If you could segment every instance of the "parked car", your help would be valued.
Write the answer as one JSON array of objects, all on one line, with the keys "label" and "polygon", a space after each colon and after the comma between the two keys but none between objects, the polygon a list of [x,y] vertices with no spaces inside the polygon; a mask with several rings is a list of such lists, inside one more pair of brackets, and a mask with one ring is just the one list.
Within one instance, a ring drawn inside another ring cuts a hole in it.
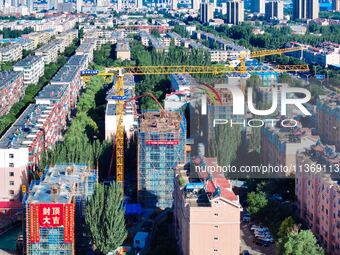
[{"label": "parked car", "polygon": [[249,251],[248,250],[244,250],[242,253],[242,255],[250,255]]}]

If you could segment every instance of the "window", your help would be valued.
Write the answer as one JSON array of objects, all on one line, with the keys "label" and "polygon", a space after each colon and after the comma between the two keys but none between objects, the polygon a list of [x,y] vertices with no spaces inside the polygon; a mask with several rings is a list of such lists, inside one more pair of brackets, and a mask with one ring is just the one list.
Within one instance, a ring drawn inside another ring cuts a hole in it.
[{"label": "window", "polygon": [[13,186],[14,185],[14,181],[9,181],[9,185]]},{"label": "window", "polygon": [[12,177],[14,176],[14,172],[9,172],[9,176]]},{"label": "window", "polygon": [[218,252],[218,249],[214,249],[214,252]]},{"label": "window", "polygon": [[214,228],[218,228],[218,225],[215,225]]},{"label": "window", "polygon": [[14,158],[14,154],[9,154],[9,158],[13,159]]},{"label": "window", "polygon": [[14,163],[9,163],[9,167],[14,167]]},{"label": "window", "polygon": [[218,216],[218,213],[214,213],[215,216]]},{"label": "window", "polygon": [[14,195],[14,190],[9,190],[9,194],[12,195]]},{"label": "window", "polygon": [[218,237],[214,237],[214,240],[218,240]]}]

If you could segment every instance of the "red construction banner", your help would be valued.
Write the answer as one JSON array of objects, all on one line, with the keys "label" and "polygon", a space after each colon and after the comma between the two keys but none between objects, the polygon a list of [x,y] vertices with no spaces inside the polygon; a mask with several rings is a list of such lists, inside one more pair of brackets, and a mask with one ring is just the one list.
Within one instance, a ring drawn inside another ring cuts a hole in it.
[{"label": "red construction banner", "polygon": [[35,240],[35,222],[34,211],[35,209],[34,204],[30,204],[29,207],[29,217],[30,223],[29,221],[30,226],[29,224],[29,229],[30,233],[29,234],[30,238],[30,242],[33,243],[37,242]]},{"label": "red construction banner", "polygon": [[64,243],[72,243],[74,240],[74,204],[68,204],[64,205]]},{"label": "red construction banner", "polygon": [[168,140],[146,140],[146,144],[149,145],[178,145],[179,143],[179,141],[177,140],[170,141]]},{"label": "red construction banner", "polygon": [[39,219],[38,221],[39,217],[39,205],[36,204],[35,207],[35,242],[40,242],[40,232]]},{"label": "red construction banner", "polygon": [[50,228],[60,227],[63,226],[63,204],[39,204],[39,223],[41,227]]}]

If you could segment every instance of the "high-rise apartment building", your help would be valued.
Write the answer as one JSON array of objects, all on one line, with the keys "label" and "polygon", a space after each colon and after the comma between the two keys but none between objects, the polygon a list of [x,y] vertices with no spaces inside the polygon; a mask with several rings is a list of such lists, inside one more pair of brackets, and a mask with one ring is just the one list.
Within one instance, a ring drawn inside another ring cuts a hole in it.
[{"label": "high-rise apartment building", "polygon": [[332,9],[335,11],[339,12],[340,10],[340,0],[333,0],[332,3]]},{"label": "high-rise apartment building", "polygon": [[232,24],[237,25],[244,21],[244,1],[242,0],[231,0],[227,2],[227,21],[225,21],[229,24]]},{"label": "high-rise apartment building", "polygon": [[293,19],[317,19],[319,16],[319,1],[317,0],[293,0]]},{"label": "high-rise apartment building", "polygon": [[178,0],[172,0],[172,10],[177,10],[178,8]]},{"label": "high-rise apartment building", "polygon": [[138,200],[146,207],[150,207],[171,208],[173,203],[173,197],[175,174],[174,170],[177,165],[185,162],[186,125],[185,117],[179,112],[173,112],[161,111],[159,112],[146,112],[142,114],[138,138],[138,167],[137,171],[138,193]]},{"label": "high-rise apartment building", "polygon": [[210,21],[209,20],[213,19],[214,15],[214,4],[207,2],[209,1],[205,1],[200,4],[200,20],[202,23],[206,23]]},{"label": "high-rise apartment building", "polygon": [[284,6],[284,2],[281,0],[271,0],[265,4],[265,15],[266,19],[277,19],[281,20],[284,18],[284,14],[283,10]]},{"label": "high-rise apartment building", "polygon": [[252,0],[251,3],[251,11],[254,13],[261,13],[261,14],[265,13],[265,0]]},{"label": "high-rise apartment building", "polygon": [[200,0],[191,0],[192,5],[192,9],[196,11],[198,11],[200,8]]}]

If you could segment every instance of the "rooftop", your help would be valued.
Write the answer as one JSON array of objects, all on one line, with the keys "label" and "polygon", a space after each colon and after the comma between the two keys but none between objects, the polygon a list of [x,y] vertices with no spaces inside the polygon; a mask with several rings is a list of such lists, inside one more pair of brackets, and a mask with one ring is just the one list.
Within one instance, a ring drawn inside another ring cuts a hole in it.
[{"label": "rooftop", "polygon": [[166,111],[162,111],[144,112],[141,117],[140,130],[140,132],[180,132],[181,128],[180,123],[181,125],[182,118],[181,114],[178,112],[172,112]]},{"label": "rooftop", "polygon": [[21,76],[22,76],[22,72],[8,71],[2,71],[4,72],[0,72],[0,89],[6,87],[11,84],[17,79]]},{"label": "rooftop", "polygon": [[31,55],[29,56],[28,56],[15,64],[14,67],[29,67],[33,65],[35,63],[44,59],[40,56],[37,56]]},{"label": "rooftop", "polygon": [[73,66],[65,65],[58,71],[56,75],[52,78],[51,83],[68,83],[72,82],[75,77],[79,74],[80,70],[80,66]]},{"label": "rooftop", "polygon": [[325,96],[320,96],[319,98],[319,102],[323,104],[325,104],[332,108],[337,108],[339,112],[340,110],[340,94],[333,92]]},{"label": "rooftop", "polygon": [[85,55],[74,55],[70,57],[67,62],[66,65],[77,66],[79,66],[83,64],[81,63],[87,62],[87,58],[89,58]]},{"label": "rooftop", "polygon": [[[44,175],[42,176],[40,180],[30,187],[30,192],[28,197],[26,201],[28,203],[71,203],[73,196],[78,195],[85,195],[87,191],[89,194],[93,192],[94,185],[96,184],[97,175],[96,170],[90,169],[88,165],[78,164],[66,164],[62,165],[56,165],[51,168],[46,168]],[[88,186],[91,184],[92,188]]]},{"label": "rooftop", "polygon": [[55,85],[49,84],[43,88],[36,97],[36,99],[61,99],[65,93],[68,89],[68,85],[64,84],[65,85]]},{"label": "rooftop", "polygon": [[[340,164],[340,153],[336,151],[336,149],[334,145],[325,145],[320,142],[320,140],[318,140],[314,146],[313,144],[310,148],[303,151],[299,152],[299,155],[302,156],[309,158],[310,160],[323,166],[339,166]],[[328,171],[332,169],[327,167],[323,169],[327,170],[326,171],[322,171],[322,173],[327,180],[328,178],[330,182],[334,182],[338,185],[340,185],[340,177],[338,172],[334,171],[330,172]]]},{"label": "rooftop", "polygon": [[129,41],[127,40],[119,40],[116,45],[116,51],[130,51]]},{"label": "rooftop", "polygon": [[0,140],[0,148],[12,148],[17,149],[23,147],[29,147],[37,136],[38,133],[41,132],[43,125],[49,116],[51,112],[53,107],[48,105],[39,104],[39,105],[34,104],[30,104],[10,128],[2,137]]},{"label": "rooftop", "polygon": [[[303,128],[299,122],[298,126],[290,128],[291,127],[279,127],[281,126],[273,127],[266,127],[265,129],[269,131],[277,136],[281,142],[290,143],[301,143],[304,138],[308,138],[309,140],[314,141],[316,142],[319,138],[319,136],[315,135],[312,134],[312,129],[308,128]],[[281,123],[278,120],[277,124]],[[286,125],[290,125],[287,122]]]},{"label": "rooftop", "polygon": [[[180,165],[176,168],[176,172],[180,177],[183,194],[187,202],[192,206],[211,206],[211,200],[220,197],[233,203],[240,208],[239,200],[238,196],[235,195],[232,189],[232,185],[229,180],[225,178],[223,172],[214,171],[218,168],[217,158],[193,157],[191,163],[191,167],[192,166],[195,172],[188,177],[188,169],[185,165]],[[196,167],[200,167],[198,168],[202,171],[196,171]],[[209,169],[215,169],[212,171]]]}]

